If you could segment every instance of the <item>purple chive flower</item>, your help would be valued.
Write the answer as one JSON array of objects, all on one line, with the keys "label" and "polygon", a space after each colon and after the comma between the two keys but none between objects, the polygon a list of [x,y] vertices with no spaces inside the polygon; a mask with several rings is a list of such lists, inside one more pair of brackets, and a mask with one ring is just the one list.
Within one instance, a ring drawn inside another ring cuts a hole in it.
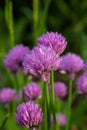
[{"label": "purple chive flower", "polygon": [[62,61],[60,65],[60,68],[61,72],[65,72],[64,71],[68,73],[71,80],[73,80],[75,76],[75,74],[83,68],[83,61],[80,56],[77,55],[73,53],[67,53],[66,55],[62,56]]},{"label": "purple chive flower", "polygon": [[23,63],[24,69],[25,72],[29,72],[33,75],[37,77],[41,77],[45,82],[49,82],[50,80],[50,71],[54,71],[58,69],[61,61],[61,58],[57,55],[53,49],[43,46],[38,46],[36,47],[28,54],[26,56]]},{"label": "purple chive flower", "polygon": [[86,61],[83,68],[84,68],[84,71],[87,72],[87,59]]},{"label": "purple chive flower", "polygon": [[[56,114],[56,120],[57,122],[61,127],[66,125],[66,120],[67,122],[66,116],[64,114],[60,113],[61,114]],[[51,124],[54,126],[53,116],[51,114]]]},{"label": "purple chive flower", "polygon": [[8,88],[3,88],[0,92],[0,102],[7,103],[8,104],[14,99],[15,91],[14,89]]},{"label": "purple chive flower", "polygon": [[11,71],[12,73],[16,73],[18,71],[22,68],[22,64],[24,57],[28,52],[29,54],[29,50],[28,47],[26,47],[21,44],[20,45],[16,45],[13,49],[10,50],[4,61],[4,63],[7,69]]},{"label": "purple chive flower", "polygon": [[48,47],[51,47],[55,52],[59,54],[63,53],[64,49],[65,50],[67,43],[67,42],[64,37],[60,34],[59,34],[56,32],[46,32],[48,33],[44,34],[38,38],[38,42],[40,45],[44,45]]},{"label": "purple chive flower", "polygon": [[67,86],[62,82],[55,82],[54,85],[55,95],[57,99],[60,98],[64,98],[67,94]]},{"label": "purple chive flower", "polygon": [[26,87],[24,87],[24,93],[26,96],[27,100],[34,100],[40,97],[41,95],[41,88],[38,86],[39,85],[33,82],[31,83]]},{"label": "purple chive flower", "polygon": [[34,103],[30,101],[30,102],[23,103],[17,107],[17,113],[15,114],[16,120],[17,123],[23,127],[28,128],[38,127],[43,121],[43,115],[42,111],[37,104],[34,104]]},{"label": "purple chive flower", "polygon": [[23,96],[22,90],[19,90],[16,94],[15,92],[15,97],[14,97],[17,102],[21,101]]},{"label": "purple chive flower", "polygon": [[85,73],[79,77],[76,82],[76,85],[79,93],[82,94],[87,94],[87,73]]}]

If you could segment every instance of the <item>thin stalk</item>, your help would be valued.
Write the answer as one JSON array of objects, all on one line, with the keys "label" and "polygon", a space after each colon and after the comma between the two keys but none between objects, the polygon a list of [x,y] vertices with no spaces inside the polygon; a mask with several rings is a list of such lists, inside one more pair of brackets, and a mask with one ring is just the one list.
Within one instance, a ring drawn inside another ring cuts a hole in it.
[{"label": "thin stalk", "polygon": [[[58,109],[57,113],[60,114],[61,106],[61,102],[59,98],[58,101],[58,107],[57,111]],[[60,125],[58,121],[57,130],[60,130]]]},{"label": "thin stalk", "polygon": [[70,117],[71,113],[71,107],[72,95],[72,80],[70,80],[69,83],[69,89],[68,102],[68,107],[67,111],[68,109],[67,113],[68,111],[67,115],[67,119],[66,130],[69,130]]},{"label": "thin stalk", "polygon": [[24,84],[24,79],[22,71],[19,71],[17,74],[17,78],[18,88],[20,91],[23,86]]},{"label": "thin stalk", "polygon": [[9,1],[9,30],[11,43],[12,48],[14,45],[14,35],[13,22],[13,5],[12,1]]},{"label": "thin stalk", "polygon": [[45,2],[45,7],[43,13],[44,13],[43,18],[44,24],[45,24],[48,12],[50,4],[52,0],[48,0],[46,1]]},{"label": "thin stalk", "polygon": [[47,113],[46,118],[45,118],[47,122],[45,123],[47,123],[46,127],[47,125],[47,130],[51,129],[50,128],[50,103],[49,94],[48,85],[45,81],[44,85],[45,95],[45,112]]},{"label": "thin stalk", "polygon": [[36,42],[38,28],[39,18],[39,0],[33,0],[33,29],[34,39]]},{"label": "thin stalk", "polygon": [[10,38],[10,46],[13,47],[14,45],[14,33],[13,20],[13,4],[11,0],[6,0],[5,5],[6,3],[5,8],[5,18],[7,26],[9,30]]},{"label": "thin stalk", "polygon": [[43,4],[44,6],[42,13],[40,15],[40,27],[39,34],[41,34],[46,31],[46,22],[48,14],[48,9],[49,11],[50,4],[52,0],[46,0],[46,2],[45,0]]},{"label": "thin stalk", "polygon": [[55,106],[55,98],[54,85],[54,73],[55,72],[51,71],[50,76],[51,87],[52,95],[52,101],[53,113],[54,125],[55,130],[56,130],[56,119]]},{"label": "thin stalk", "polygon": [[47,117],[47,111],[46,100],[45,102],[44,106],[45,104],[44,111],[44,126],[45,128],[43,129],[48,130]]}]

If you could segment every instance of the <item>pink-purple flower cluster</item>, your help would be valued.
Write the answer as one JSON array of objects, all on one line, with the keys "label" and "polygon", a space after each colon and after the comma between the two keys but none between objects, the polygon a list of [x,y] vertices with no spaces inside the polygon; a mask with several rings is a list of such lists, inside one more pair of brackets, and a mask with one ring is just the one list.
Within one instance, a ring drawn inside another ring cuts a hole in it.
[{"label": "pink-purple flower cluster", "polygon": [[60,126],[65,126],[66,124],[66,116],[63,114],[57,114],[56,117],[57,121]]},{"label": "pink-purple flower cluster", "polygon": [[63,35],[56,33],[58,32],[46,32],[48,33],[44,34],[38,38],[38,42],[41,46],[42,45],[52,48],[55,52],[59,54],[63,53],[64,49],[65,50],[67,43],[67,42],[64,37],[65,36],[61,36]]},{"label": "pink-purple flower cluster", "polygon": [[55,95],[57,99],[60,98],[64,98],[67,94],[67,86],[62,82],[55,82],[54,85]]},{"label": "pink-purple flower cluster", "polygon": [[23,103],[17,107],[17,113],[15,114],[16,120],[17,123],[23,127],[27,128],[38,127],[43,121],[43,112],[42,111],[37,104],[34,104],[34,103],[30,101],[30,102]]},{"label": "pink-purple flower cluster", "polygon": [[76,85],[79,93],[82,94],[87,94],[87,73],[85,73],[79,77],[76,82]]},{"label": "pink-purple flower cluster", "polygon": [[8,104],[14,99],[15,94],[15,90],[10,88],[3,88],[0,92],[0,102]]},{"label": "pink-purple flower cluster", "polygon": [[18,71],[22,68],[22,63],[24,59],[24,57],[28,52],[29,54],[29,50],[28,47],[26,47],[21,44],[20,45],[16,45],[13,49],[10,50],[4,61],[4,63],[7,69],[11,71],[12,73],[16,73]]},{"label": "pink-purple flower cluster", "polygon": [[62,61],[60,65],[60,68],[61,72],[67,72],[71,80],[72,79],[73,80],[75,76],[76,73],[82,69],[84,64],[83,65],[83,61],[80,56],[73,53],[67,53],[66,55],[62,56]]},{"label": "pink-purple flower cluster", "polygon": [[35,76],[40,77],[46,82],[49,82],[50,80],[50,71],[54,71],[58,69],[61,61],[61,58],[56,54],[54,50],[48,47],[42,46],[38,46],[36,47],[28,54],[26,56],[23,63],[25,73],[31,72],[30,73]]},{"label": "pink-purple flower cluster", "polygon": [[41,92],[42,92],[40,87],[38,86],[39,85],[34,82],[32,82],[25,87],[24,88],[24,94],[26,95],[26,99],[29,100],[34,100],[40,97],[41,96]]}]

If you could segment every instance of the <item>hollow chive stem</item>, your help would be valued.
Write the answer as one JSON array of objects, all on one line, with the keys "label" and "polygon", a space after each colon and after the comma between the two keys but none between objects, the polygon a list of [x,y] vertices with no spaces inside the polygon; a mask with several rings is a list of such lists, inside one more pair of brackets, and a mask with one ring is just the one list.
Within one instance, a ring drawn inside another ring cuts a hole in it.
[{"label": "hollow chive stem", "polygon": [[13,4],[12,0],[5,0],[5,15],[6,23],[8,27],[10,36],[10,46],[13,47],[14,45],[14,33],[13,20]]},{"label": "hollow chive stem", "polygon": [[51,88],[52,94],[52,101],[53,113],[54,125],[55,130],[56,130],[56,119],[55,106],[55,98],[54,85],[54,72],[52,71],[51,70],[50,77]]},{"label": "hollow chive stem", "polygon": [[39,20],[39,0],[33,0],[33,28],[34,40],[36,41],[34,41],[36,44],[37,32]]},{"label": "hollow chive stem", "polygon": [[[59,115],[61,108],[61,101],[62,100],[58,99],[58,107],[57,112]],[[60,125],[58,121],[57,130],[60,130]]]},{"label": "hollow chive stem", "polygon": [[72,95],[72,80],[70,80],[69,83],[69,89],[68,102],[68,107],[67,111],[68,109],[67,113],[68,111],[67,115],[67,119],[66,130],[69,130],[70,119],[71,111],[71,107]]},{"label": "hollow chive stem", "polygon": [[48,125],[44,124],[47,126],[47,130],[50,130],[50,103],[49,94],[48,85],[45,81],[44,85],[45,95],[44,94],[45,100],[45,113],[48,115],[44,115],[47,117],[45,119],[47,124]]}]

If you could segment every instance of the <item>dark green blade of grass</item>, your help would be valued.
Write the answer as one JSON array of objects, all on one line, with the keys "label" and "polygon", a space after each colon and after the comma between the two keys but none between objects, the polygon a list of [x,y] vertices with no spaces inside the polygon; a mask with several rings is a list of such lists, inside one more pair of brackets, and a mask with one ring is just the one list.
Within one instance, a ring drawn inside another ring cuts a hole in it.
[{"label": "dark green blade of grass", "polygon": [[9,113],[8,113],[5,118],[0,127],[0,130],[2,130],[2,129],[5,125],[8,119],[9,115]]}]

